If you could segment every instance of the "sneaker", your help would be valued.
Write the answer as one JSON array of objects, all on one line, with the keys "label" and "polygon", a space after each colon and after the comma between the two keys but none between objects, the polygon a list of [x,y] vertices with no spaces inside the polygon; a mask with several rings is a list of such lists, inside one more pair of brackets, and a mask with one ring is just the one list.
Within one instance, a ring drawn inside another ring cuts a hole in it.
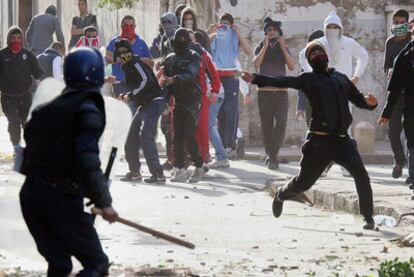
[{"label": "sneaker", "polygon": [[392,177],[395,179],[397,179],[401,177],[403,172],[403,166],[398,164],[394,164],[392,172]]},{"label": "sneaker", "polygon": [[140,172],[128,172],[124,177],[120,178],[120,181],[125,182],[138,182],[142,181],[142,176]]},{"label": "sneaker", "polygon": [[211,163],[209,167],[212,169],[228,168],[230,167],[229,160],[227,159],[223,159],[225,160],[215,160],[215,161]]},{"label": "sneaker", "polygon": [[204,163],[202,167],[204,171],[204,173],[208,173],[210,168],[208,164],[206,163]]},{"label": "sneaker", "polygon": [[204,176],[205,172],[203,168],[204,167],[199,167],[201,168],[196,168],[193,172],[189,180],[190,183],[196,183],[200,181],[201,181]]},{"label": "sneaker", "polygon": [[268,166],[268,169],[273,170],[277,170],[279,167],[279,162],[277,160],[274,160],[270,161],[270,162]]},{"label": "sneaker", "polygon": [[347,170],[343,167],[341,167],[342,176],[345,177],[351,177],[351,175],[348,170]]},{"label": "sneaker", "polygon": [[368,216],[370,217],[365,217],[363,227],[364,230],[374,230],[375,226],[375,222],[373,218],[371,217],[373,216]]},{"label": "sneaker", "polygon": [[413,184],[413,182],[411,178],[412,177],[408,177],[405,181],[406,184]]},{"label": "sneaker", "polygon": [[167,160],[162,164],[162,168],[165,170],[171,170],[173,167],[172,163],[168,160]]},{"label": "sneaker", "polygon": [[230,149],[230,147],[227,151],[227,156],[229,160],[233,160],[237,159],[237,153],[236,149]]},{"label": "sneaker", "polygon": [[166,178],[163,173],[157,173],[159,174],[152,175],[150,178],[144,179],[144,182],[151,184],[165,184],[166,182]]},{"label": "sneaker", "polygon": [[264,163],[267,165],[270,163],[271,159],[269,156],[266,156],[264,160]]},{"label": "sneaker", "polygon": [[170,181],[173,182],[178,182],[185,183],[188,179],[190,176],[190,171],[187,170],[183,168],[181,169],[179,169],[174,176]]},{"label": "sneaker", "polygon": [[283,201],[279,199],[278,194],[278,192],[276,192],[276,194],[273,200],[272,207],[272,211],[275,218],[281,217],[280,216],[283,210]]}]

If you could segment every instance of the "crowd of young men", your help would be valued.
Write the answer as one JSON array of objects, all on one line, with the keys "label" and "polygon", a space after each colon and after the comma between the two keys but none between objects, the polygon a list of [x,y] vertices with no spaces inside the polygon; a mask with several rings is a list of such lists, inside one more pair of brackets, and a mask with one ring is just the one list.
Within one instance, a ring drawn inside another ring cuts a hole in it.
[{"label": "crowd of young men", "polygon": [[[239,97],[243,80],[259,85],[258,102],[268,169],[276,170],[279,166],[278,154],[285,136],[288,108],[287,87],[300,90],[297,115],[303,117],[306,109],[309,129],[304,146],[300,173],[277,191],[273,204],[274,217],[281,216],[284,200],[303,199],[303,194],[335,162],[344,167],[344,175],[350,174],[355,180],[365,229],[374,229],[372,191],[369,178],[349,129],[352,119],[351,103],[360,108],[371,110],[377,108],[377,98],[370,93],[364,96],[356,87],[367,66],[368,53],[358,42],[344,35],[341,19],[333,12],[326,17],[323,29],[310,34],[309,43],[298,55],[303,73],[296,77],[287,77],[286,68],[292,71],[295,67],[294,60],[283,35],[282,23],[268,17],[264,18],[264,37],[254,51],[253,63],[259,74],[244,73],[240,80],[240,48],[249,56],[253,52],[230,13],[225,13],[205,31],[199,28],[196,11],[181,4],[174,13],[168,12],[160,17],[160,32],[149,47],[136,32],[136,22],[132,16],[126,16],[121,20],[120,33],[109,41],[104,58],[99,52],[100,42],[96,17],[88,12],[87,0],[78,0],[80,16],[73,19],[69,48],[76,48],[65,58],[64,41],[55,6],[49,6],[46,12],[34,17],[27,32],[28,49],[23,47],[24,33],[17,27],[10,28],[7,38],[7,46],[0,51],[0,84],[2,109],[9,122],[8,131],[16,153],[21,150],[21,130],[25,125],[34,90],[39,81],[49,77],[66,81],[66,88],[60,97],[36,111],[25,129],[26,150],[22,171],[27,176],[20,197],[24,217],[42,255],[49,261],[49,276],[64,276],[73,268],[69,258],[72,254],[85,264],[84,276],[105,276],[109,265],[93,227],[93,219],[84,215],[82,223],[75,220],[81,213],[78,205],[83,197],[87,197],[102,210],[105,219],[113,221],[117,218],[107,186],[107,181],[100,168],[97,143],[105,126],[105,114],[100,90],[105,81],[112,85],[113,96],[127,103],[134,115],[124,149],[129,172],[120,180],[130,182],[138,182],[142,180],[139,152],[141,147],[151,176],[143,180],[148,183],[165,184],[166,180],[165,170],[172,170],[171,182],[200,182],[209,168],[228,168],[238,146]],[[408,160],[409,177],[406,181],[413,190],[414,164],[414,109],[413,84],[414,47],[409,25],[409,14],[404,10],[397,10],[393,16],[392,36],[387,40],[384,64],[384,70],[389,80],[387,102],[378,123],[383,126],[389,122],[389,136],[395,160],[392,176],[399,179]],[[68,246],[60,240],[48,240],[45,236],[53,237],[56,233],[42,227],[39,222],[56,225],[58,233],[67,233],[65,225],[58,218],[58,210],[69,206],[67,220],[72,220],[71,231],[88,230],[79,247]],[[159,118],[166,143],[167,161],[161,165],[156,142]],[[409,154],[407,158],[400,138],[404,129]],[[215,150],[215,159],[210,158],[209,143]],[[105,79],[105,63],[112,68]],[[51,210],[47,218],[41,218],[42,211]],[[93,257],[87,256],[89,250],[100,254]],[[72,195],[70,203],[65,200],[64,194]],[[53,32],[60,41],[53,42]],[[55,151],[46,151],[51,144]],[[192,164],[195,170],[188,171]],[[354,68],[353,57],[357,62]]]}]

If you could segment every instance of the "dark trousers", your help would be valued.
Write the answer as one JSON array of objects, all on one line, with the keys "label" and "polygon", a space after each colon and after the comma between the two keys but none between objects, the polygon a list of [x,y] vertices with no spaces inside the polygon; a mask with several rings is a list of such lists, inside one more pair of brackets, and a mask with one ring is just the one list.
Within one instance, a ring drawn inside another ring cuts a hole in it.
[{"label": "dark trousers", "polygon": [[134,117],[130,128],[125,146],[125,157],[128,163],[130,172],[139,172],[141,165],[139,158],[139,149],[142,144],[143,153],[150,171],[152,175],[159,174],[163,172],[162,168],[159,161],[159,156],[155,140],[157,132],[157,124],[165,106],[165,99],[158,99],[160,100],[155,100],[139,108]]},{"label": "dark trousers", "polygon": [[404,152],[404,148],[401,139],[401,134],[403,130],[402,119],[403,110],[404,104],[404,96],[401,96],[395,105],[393,111],[389,120],[389,127],[388,134],[391,146],[394,156],[394,160],[396,164],[400,165],[404,165],[406,162],[406,156]]},{"label": "dark trousers", "polygon": [[237,131],[239,120],[239,79],[236,77],[221,77],[221,81],[224,89],[225,96],[224,101],[220,109],[218,117],[218,125],[219,133],[225,148],[230,148],[234,149],[236,147]]},{"label": "dark trousers", "polygon": [[113,86],[113,92],[116,98],[118,98],[120,94],[123,94],[128,92],[129,90],[125,82],[126,81],[122,81],[118,83],[115,83],[111,86]]},{"label": "dark trousers", "polygon": [[414,115],[406,114],[404,117],[403,125],[405,133],[407,139],[408,159],[408,163],[409,175],[411,178],[412,183],[414,184]]},{"label": "dark trousers", "polygon": [[191,110],[181,105],[176,104],[174,108],[173,116],[174,134],[173,138],[174,144],[174,148],[175,166],[180,169],[184,168],[185,164],[185,151],[184,147],[186,146],[189,153],[194,164],[197,168],[202,167],[203,161],[200,154],[199,149],[196,138],[196,132],[198,116],[199,111],[191,109]]},{"label": "dark trousers", "polygon": [[84,268],[77,276],[106,276],[109,268],[109,261],[102,248],[96,231],[93,225],[94,221],[94,216],[83,211],[83,197],[76,195],[64,194],[60,188],[25,182],[20,192],[20,202],[23,216],[28,228],[36,243],[39,253],[45,258],[48,263],[47,277],[59,277],[68,276],[72,270],[71,255],[78,259]]},{"label": "dark trousers", "polygon": [[288,112],[288,97],[287,92],[263,92],[258,92],[258,103],[260,115],[263,139],[266,154],[274,161],[277,161],[277,157],[285,136]]},{"label": "dark trousers", "polygon": [[279,198],[282,200],[290,199],[299,193],[310,189],[317,180],[328,165],[333,161],[347,169],[354,178],[359,199],[360,213],[365,216],[372,216],[373,212],[373,196],[369,177],[356,146],[356,142],[352,139],[348,137],[343,138],[331,136],[323,136],[312,134],[308,134],[306,142],[302,147],[302,151],[303,155],[300,163],[301,167],[299,174],[295,177],[285,186],[279,191]]},{"label": "dark trousers", "polygon": [[19,97],[13,97],[2,95],[1,98],[1,103],[2,109],[8,121],[8,130],[11,142],[14,146],[20,143],[21,135],[21,130],[24,126],[29,112],[32,101],[32,96],[30,92],[24,95]]}]

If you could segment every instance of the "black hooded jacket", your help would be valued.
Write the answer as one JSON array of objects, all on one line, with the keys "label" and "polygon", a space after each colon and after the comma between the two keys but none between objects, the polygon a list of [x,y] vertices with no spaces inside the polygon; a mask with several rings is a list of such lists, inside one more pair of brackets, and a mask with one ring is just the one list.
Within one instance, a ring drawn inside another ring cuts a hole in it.
[{"label": "black hooded jacket", "polygon": [[303,91],[309,102],[312,108],[312,117],[310,127],[310,131],[327,133],[333,135],[346,135],[349,127],[353,119],[349,109],[349,101],[358,107],[364,109],[372,110],[376,108],[367,105],[364,96],[353,84],[347,76],[332,69],[327,72],[322,73],[316,72],[303,73],[295,77],[269,77],[261,75],[256,75],[252,83],[256,84],[260,87],[273,86],[271,87],[293,88]]},{"label": "black hooded jacket", "polygon": [[0,51],[0,89],[2,96],[12,96],[10,97],[20,96],[28,93],[32,83],[32,77],[39,80],[43,72],[35,56],[28,49],[24,48],[18,53],[14,54],[10,49],[10,41],[12,32],[19,31],[23,38],[24,38],[22,30],[16,26],[9,29],[7,37],[7,46]]},{"label": "black hooded jacket", "polygon": [[153,100],[153,99],[164,96],[163,92],[160,87],[155,75],[151,68],[142,61],[139,57],[135,55],[128,63],[122,65],[122,69],[125,73],[125,78],[126,84],[129,90],[128,96],[132,99],[137,106],[145,105]]},{"label": "black hooded jacket", "polygon": [[174,96],[175,102],[177,104],[182,104],[186,106],[199,105],[201,100],[201,90],[199,72],[201,65],[201,57],[193,50],[188,49],[179,55],[175,53],[171,53],[166,59],[165,64],[165,75],[169,77],[174,77],[174,83],[168,87],[168,94]]}]

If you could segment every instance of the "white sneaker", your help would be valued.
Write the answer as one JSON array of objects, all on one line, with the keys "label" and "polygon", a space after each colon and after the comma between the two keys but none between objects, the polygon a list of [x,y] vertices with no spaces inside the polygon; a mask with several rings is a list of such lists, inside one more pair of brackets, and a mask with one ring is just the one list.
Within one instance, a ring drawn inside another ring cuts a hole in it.
[{"label": "white sneaker", "polygon": [[184,169],[179,169],[176,173],[172,179],[169,180],[172,182],[180,182],[185,183],[188,179],[190,176],[190,172],[187,170],[183,168]]},{"label": "white sneaker", "polygon": [[343,177],[351,177],[351,174],[343,167],[341,167],[341,169]]},{"label": "white sneaker", "polygon": [[199,167],[201,168],[196,168],[193,172],[189,180],[190,183],[196,183],[200,181],[201,181],[204,176],[205,172],[203,167]]},{"label": "white sneaker", "polygon": [[227,159],[223,160],[215,160],[208,166],[213,169],[225,168],[229,168],[230,166],[229,160]]}]

